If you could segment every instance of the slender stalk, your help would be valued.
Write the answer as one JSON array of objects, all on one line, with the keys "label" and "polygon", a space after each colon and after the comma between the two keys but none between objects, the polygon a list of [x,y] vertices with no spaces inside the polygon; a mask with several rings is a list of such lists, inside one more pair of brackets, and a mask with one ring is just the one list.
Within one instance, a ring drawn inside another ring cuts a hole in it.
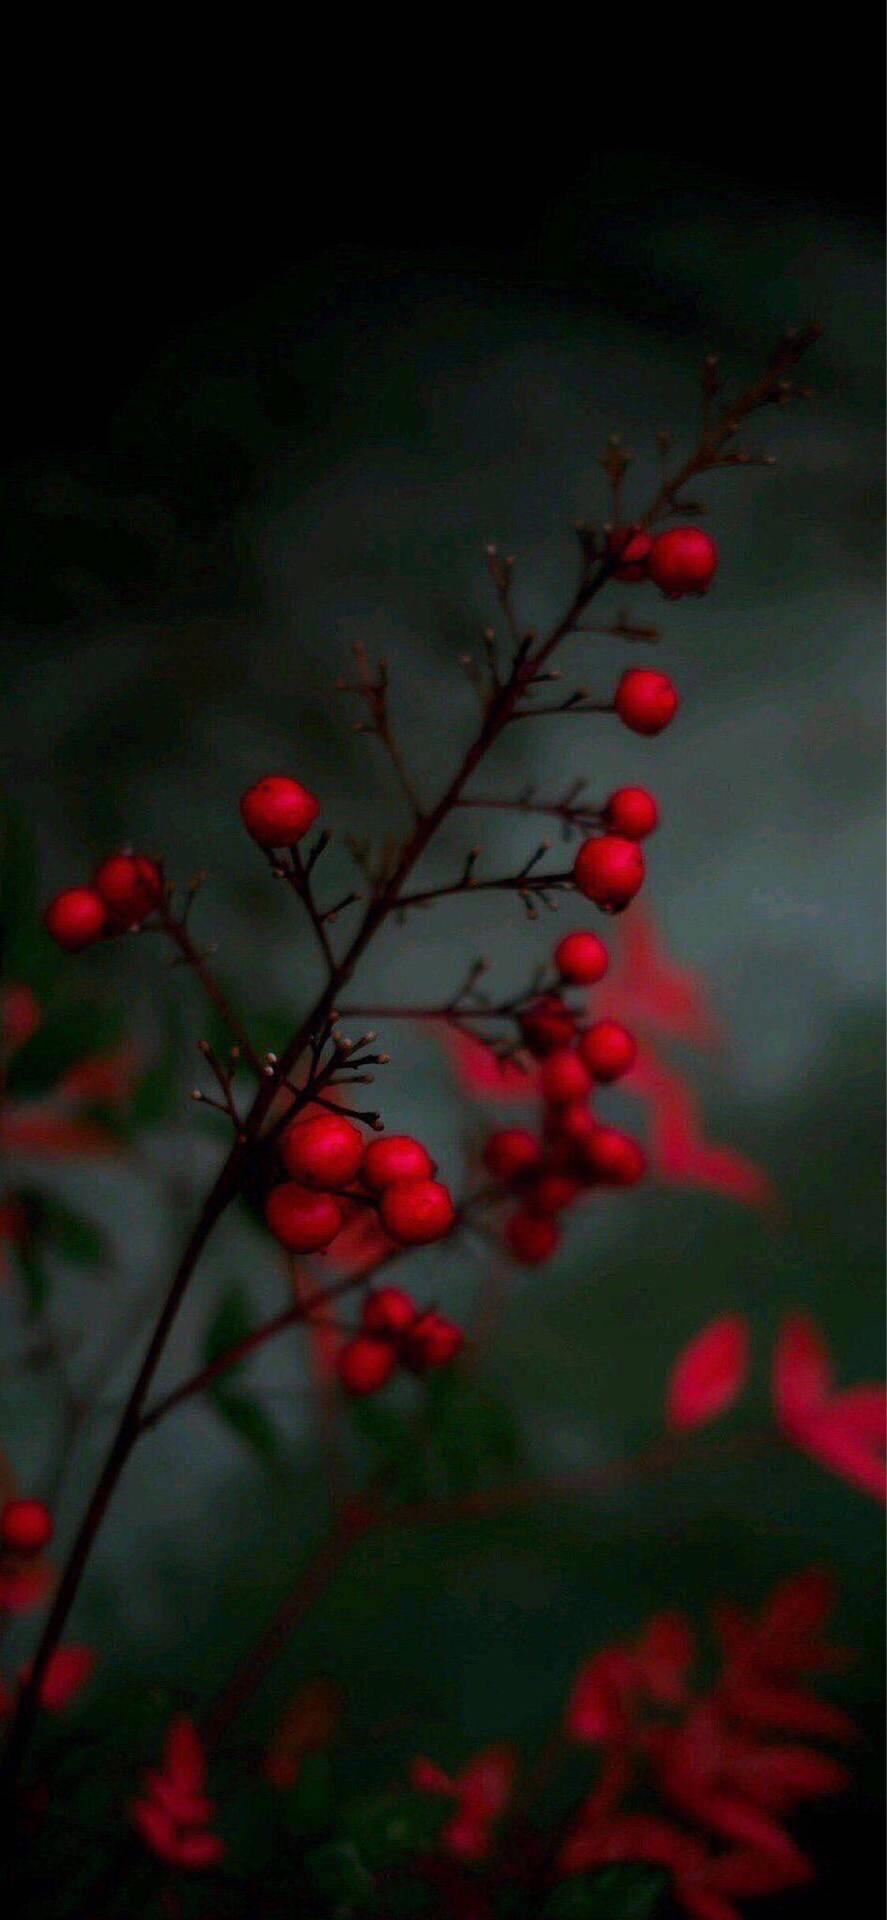
[{"label": "slender stalk", "polygon": [[254,1050],[246,1031],[200,951],[192,939],[183,920],[178,918],[164,905],[160,910],[161,924],[178,948],[182,959],[195,974],[220,1016],[244,1058],[260,1078],[264,1072],[263,1064]]}]

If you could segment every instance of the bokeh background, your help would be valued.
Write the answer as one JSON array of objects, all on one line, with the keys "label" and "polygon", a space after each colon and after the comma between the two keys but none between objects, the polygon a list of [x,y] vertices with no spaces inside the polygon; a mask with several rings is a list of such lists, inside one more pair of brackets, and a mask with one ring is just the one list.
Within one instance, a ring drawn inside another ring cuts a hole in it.
[{"label": "bokeh background", "polygon": [[[76,880],[120,841],[163,851],[177,875],[208,870],[194,920],[266,1044],[284,1038],[315,982],[314,954],[293,902],[270,885],[237,820],[238,792],[268,767],[291,768],[321,795],[328,824],[381,836],[399,823],[384,764],[333,684],[356,640],[390,657],[397,720],[425,790],[438,786],[472,723],[472,692],[456,661],[491,615],[482,549],[489,538],[518,556],[518,602],[530,622],[552,617],[572,578],[571,522],[606,510],[598,455],[613,430],[635,450],[632,486],[649,491],[659,426],[690,442],[701,354],[714,348],[737,380],[758,371],[782,326],[819,318],[827,331],[809,366],[810,402],[756,424],[754,442],[780,455],[775,469],[718,476],[704,487],[723,563],[710,598],[664,608],[661,658],[683,695],[679,724],[653,744],[595,718],[513,728],[482,786],[651,783],[662,805],[647,894],[669,952],[705,977],[729,1039],[713,1059],[680,1057],[703,1099],[709,1131],[766,1167],[783,1201],[776,1221],[712,1194],[653,1187],[577,1216],[550,1268],[514,1274],[485,1380],[511,1414],[523,1472],[618,1460],[658,1429],[668,1359],[717,1310],[743,1309],[755,1330],[754,1382],[733,1426],[764,1416],[772,1334],[787,1305],[807,1307],[828,1331],[844,1381],[880,1375],[882,1296],[881,246],[867,194],[788,167],[777,182],[664,144],[661,151],[597,153],[489,224],[442,219],[437,243],[364,220],[299,237],[297,220],[236,238],[213,273],[159,255],[145,314],[128,250],[65,278],[57,329],[92,342],[81,389],[74,355],[37,350],[4,477],[4,777],[36,842],[41,895]],[[299,1679],[332,1673],[347,1697],[346,1782],[374,1785],[399,1777],[417,1747],[451,1765],[493,1738],[538,1745],[583,1654],[667,1604],[694,1611],[726,1592],[754,1602],[784,1573],[825,1560],[839,1575],[841,1635],[860,1655],[841,1692],[864,1728],[854,1796],[816,1816],[823,1883],[796,1910],[830,1913],[851,1861],[861,1883],[878,1856],[882,1536],[875,1506],[800,1458],[716,1461],[702,1456],[678,1475],[508,1517],[368,1541],[305,1624],[244,1722],[259,1734]],[[206,1698],[274,1603],[324,1521],[326,1490],[308,1414],[304,1347],[291,1335],[243,1377],[275,1435],[270,1459],[203,1403],[191,1404],[143,1444],[126,1473],[77,1604],[77,1633],[100,1650],[95,1692],[107,1710],[153,1688]],[[221,1153],[221,1131],[186,1103],[204,1019],[189,978],[164,970],[150,942],[130,941],[56,972],[34,942],[35,985],[73,1015],[89,999],[136,1038],[170,1111],[145,1101],[136,1158],[25,1170],[30,1181],[101,1222],[108,1247],[99,1278],[54,1259],[49,1306],[75,1382],[111,1318],[144,1327],[195,1199]],[[551,943],[552,922],[531,926],[507,898],[439,907],[381,939],[362,969],[360,997],[432,1000],[450,989],[473,951],[489,955],[496,987],[518,987]],[[429,1035],[398,1026],[379,1095],[389,1124],[421,1133],[457,1185],[480,1126]],[[198,1362],[218,1300],[238,1289],[257,1318],[281,1303],[281,1273],[250,1218],[232,1213],[204,1259],[171,1344],[165,1380]],[[8,1291],[3,1299],[2,1445],[28,1489],[52,1483],[63,1412],[51,1376],[16,1363],[23,1332]],[[429,884],[448,877],[475,836],[493,872],[535,844],[530,823],[464,816],[428,857]],[[131,1367],[131,1349],[104,1386],[60,1483],[60,1534],[73,1525]],[[469,1308],[482,1254],[421,1256],[414,1275],[458,1314]],[[606,693],[623,656],[609,641],[570,645],[570,670]],[[340,1444],[357,1465],[367,1442],[346,1426]],[[333,854],[327,884],[349,881],[345,856]]]}]

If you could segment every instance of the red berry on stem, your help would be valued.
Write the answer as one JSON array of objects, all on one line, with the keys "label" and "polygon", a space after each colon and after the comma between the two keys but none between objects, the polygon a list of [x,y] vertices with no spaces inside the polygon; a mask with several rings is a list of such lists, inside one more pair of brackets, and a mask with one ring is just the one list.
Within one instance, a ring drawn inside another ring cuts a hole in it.
[{"label": "red berry on stem", "polygon": [[109,922],[113,928],[123,930],[139,924],[159,905],[163,892],[162,876],[155,862],[142,855],[120,853],[109,856],[101,863],[94,876],[94,887],[107,909]]},{"label": "red berry on stem", "polygon": [[377,1336],[397,1341],[407,1333],[417,1319],[417,1310],[411,1297],[403,1290],[393,1287],[382,1287],[367,1294],[363,1304],[361,1317],[364,1330]]},{"label": "red berry on stem", "polygon": [[465,1347],[465,1336],[461,1328],[430,1309],[417,1318],[407,1336],[404,1347],[404,1361],[416,1373],[434,1370],[450,1364]]},{"label": "red berry on stem", "polygon": [[677,597],[688,594],[703,594],[709,587],[717,567],[718,555],[715,543],[705,531],[696,527],[687,526],[668,529],[654,538],[647,562],[648,575],[667,597]]},{"label": "red berry on stem", "polygon": [[645,1155],[638,1142],[617,1128],[598,1125],[580,1146],[583,1163],[595,1178],[607,1184],[622,1186],[635,1185],[642,1177],[646,1168]]},{"label": "red berry on stem", "polygon": [[383,1226],[393,1239],[403,1244],[427,1244],[440,1238],[448,1232],[455,1220],[455,1211],[447,1187],[426,1177],[395,1181],[384,1189],[380,1202],[380,1216]]},{"label": "red berry on stem", "polygon": [[7,1551],[22,1555],[36,1555],[46,1547],[53,1534],[53,1523],[50,1513],[42,1500],[30,1499],[10,1499],[5,1502],[0,1517],[0,1544]]},{"label": "red berry on stem", "polygon": [[297,781],[286,776],[266,776],[246,791],[240,799],[240,810],[247,830],[256,842],[266,850],[294,845],[305,835],[319,814],[319,803],[315,796]]},{"label": "red berry on stem", "polygon": [[575,1102],[556,1110],[554,1117],[554,1137],[572,1146],[580,1144],[597,1125],[594,1116],[589,1107],[580,1102]]},{"label": "red berry on stem", "polygon": [[678,707],[678,696],[671,680],[659,670],[634,668],[623,673],[617,687],[614,702],[616,712],[628,728],[642,735],[651,737],[659,733],[670,723]]},{"label": "red berry on stem", "polygon": [[572,984],[594,984],[603,977],[607,970],[609,959],[607,948],[595,933],[578,930],[564,936],[557,945],[554,957],[556,966],[562,978]]},{"label": "red berry on stem", "polygon": [[543,996],[524,1010],[519,1016],[519,1021],[522,1037],[529,1051],[538,1057],[569,1044],[575,1032],[576,1023],[573,1015],[556,993]]},{"label": "red berry on stem", "polygon": [[285,1182],[273,1188],[267,1196],[265,1207],[266,1222],[275,1238],[291,1252],[308,1253],[321,1250],[330,1244],[343,1225],[343,1213],[340,1205],[330,1194],[317,1192],[294,1182]]},{"label": "red berry on stem", "polygon": [[92,888],[78,887],[63,891],[51,901],[44,914],[44,923],[50,935],[59,947],[68,952],[80,951],[98,940],[106,928],[107,916],[104,902]]},{"label": "red berry on stem", "polygon": [[635,583],[647,577],[647,563],[653,543],[652,537],[643,527],[614,528],[608,536],[608,558],[616,563],[613,568],[614,578],[627,583]]},{"label": "red berry on stem", "polygon": [[396,1355],[390,1344],[365,1333],[349,1339],[340,1350],[336,1362],[338,1377],[345,1391],[356,1396],[377,1392],[389,1379],[397,1364]]},{"label": "red berry on stem", "polygon": [[409,1135],[393,1135],[371,1141],[366,1148],[362,1168],[362,1180],[373,1192],[381,1192],[395,1181],[421,1179],[429,1179],[435,1173],[435,1164],[425,1148],[419,1141]]},{"label": "red berry on stem", "polygon": [[533,1211],[529,1208],[522,1208],[508,1218],[505,1227],[505,1239],[509,1250],[515,1259],[524,1264],[538,1264],[550,1257],[559,1245],[560,1232],[556,1222],[551,1216]]},{"label": "red berry on stem", "polygon": [[528,1184],[525,1194],[525,1204],[532,1212],[549,1216],[559,1213],[573,1202],[582,1189],[582,1183],[571,1174],[555,1171],[546,1171]]},{"label": "red berry on stem", "polygon": [[293,1122],[282,1138],[281,1152],[285,1167],[292,1177],[308,1186],[323,1189],[338,1189],[349,1185],[355,1178],[361,1167],[364,1155],[364,1141],[358,1129],[345,1117],[330,1112]]},{"label": "red berry on stem", "polygon": [[625,787],[616,790],[608,797],[603,810],[603,818],[608,831],[627,838],[637,840],[644,838],[656,828],[659,822],[658,808],[654,796],[641,787]]},{"label": "red berry on stem", "polygon": [[573,1048],[564,1048],[548,1054],[542,1063],[540,1071],[540,1086],[543,1098],[554,1104],[567,1104],[584,1098],[590,1090],[590,1078],[579,1052]]},{"label": "red berry on stem", "polygon": [[612,1019],[602,1019],[591,1026],[581,1035],[579,1043],[583,1061],[596,1080],[607,1082],[618,1078],[632,1067],[637,1055],[637,1046],[633,1035],[620,1023]]},{"label": "red berry on stem", "polygon": [[496,1179],[509,1182],[519,1179],[539,1166],[542,1157],[540,1144],[530,1130],[518,1128],[496,1130],[489,1138],[484,1149],[483,1160],[487,1171]]},{"label": "red berry on stem", "polygon": [[606,911],[614,913],[623,910],[639,890],[644,878],[644,858],[637,843],[620,836],[602,835],[589,838],[580,848],[574,864],[573,877],[578,890]]}]

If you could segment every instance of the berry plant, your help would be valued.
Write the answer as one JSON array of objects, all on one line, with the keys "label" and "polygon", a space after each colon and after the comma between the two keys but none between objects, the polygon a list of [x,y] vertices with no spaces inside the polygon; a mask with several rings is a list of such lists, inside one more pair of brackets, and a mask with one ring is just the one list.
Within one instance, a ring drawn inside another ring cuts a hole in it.
[{"label": "berry plant", "polygon": [[[766,1180],[738,1156],[694,1138],[691,1117],[640,1042],[595,915],[632,918],[660,821],[655,793],[631,784],[587,800],[584,785],[550,800],[480,790],[505,730],[544,715],[605,716],[651,741],[676,720],[680,697],[667,672],[648,664],[627,666],[610,692],[561,691],[559,652],[573,637],[601,633],[651,651],[659,631],[632,610],[598,611],[598,601],[706,595],[716,579],[719,554],[690,489],[716,469],[766,463],[741,440],[750,418],[797,395],[795,369],[817,337],[815,328],[785,335],[760,378],[733,398],[706,361],[698,443],[679,465],[662,435],[663,477],[651,500],[625,505],[629,457],[615,438],[602,459],[612,501],[606,525],[578,525],[579,573],[563,611],[544,635],[526,627],[517,603],[514,562],[490,546],[486,557],[499,615],[471,669],[481,718],[439,794],[424,794],[392,723],[388,669],[358,648],[351,692],[388,757],[407,818],[401,841],[378,849],[350,840],[359,880],[342,898],[329,900],[322,860],[334,834],[325,803],[293,773],[261,773],[240,799],[240,821],[272,878],[295,894],[317,953],[318,991],[279,1052],[268,1052],[230,1001],[190,924],[198,884],[180,887],[153,853],[106,851],[90,880],[61,891],[44,910],[46,935],[81,967],[98,943],[153,933],[197,979],[226,1043],[200,1041],[205,1078],[192,1097],[221,1116],[228,1144],[183,1245],[95,1482],[55,1575],[52,1503],[12,1484],[0,1517],[0,1606],[9,1614],[46,1609],[30,1661],[3,1684],[3,1801],[25,1887],[36,1872],[47,1802],[64,1794],[64,1752],[46,1728],[84,1689],[102,1655],[66,1638],[70,1615],[110,1504],[127,1498],[124,1470],[144,1435],[297,1323],[316,1347],[335,1418],[366,1416],[408,1377],[418,1383],[405,1446],[420,1449],[427,1412],[444,1381],[479,1368],[495,1314],[496,1275],[504,1261],[537,1268],[552,1258],[582,1205],[645,1180],[651,1150],[607,1117],[607,1088],[624,1081],[659,1102],[660,1167],[694,1164],[704,1181],[767,1205]],[[79,1911],[100,1915],[147,1910],[172,1916],[246,1913],[515,1915],[638,1919],[673,1907],[699,1920],[735,1920],[741,1902],[804,1884],[811,1864],[785,1822],[804,1801],[841,1790],[847,1775],[831,1749],[853,1735],[845,1715],[804,1684],[838,1660],[823,1633],[834,1595],[820,1572],[799,1571],[751,1619],[727,1603],[712,1621],[712,1650],[681,1611],[657,1614],[640,1635],[591,1650],[535,1761],[495,1743],[448,1773],[435,1757],[405,1754],[401,1779],[372,1801],[299,1812],[265,1871],[237,1841],[237,1716],[360,1538],[583,1490],[583,1472],[529,1482],[508,1475],[434,1498],[404,1496],[392,1458],[383,1457],[359,1488],[336,1489],[327,1537],[209,1703],[182,1696],[153,1744],[139,1736],[105,1858],[82,1883]],[[466,955],[454,993],[439,1005],[363,1003],[360,963],[388,922],[412,932],[424,907],[484,891],[502,894],[502,913],[565,909],[547,965],[501,999],[485,991],[485,963]],[[361,1092],[385,1067],[402,1023],[426,1021],[442,1039],[468,1088],[520,1092],[536,1118],[487,1128],[464,1194],[387,1101],[367,1111]],[[288,1275],[288,1304],[266,1322],[233,1329],[195,1371],[161,1394],[155,1377],[204,1250],[237,1202],[263,1222]],[[774,1430],[871,1495],[883,1496],[881,1388],[834,1390],[823,1336],[800,1314],[784,1324],[773,1365]],[[728,1313],[704,1328],[673,1363],[666,1392],[666,1437],[637,1468],[655,1474],[740,1395],[748,1369],[746,1320]],[[421,862],[445,821],[491,808],[549,820],[572,846],[567,862],[532,841],[517,871],[489,874],[472,845],[451,881],[430,885]],[[305,1762],[337,1740],[342,1708],[331,1681],[312,1680],[290,1706],[258,1769],[268,1832],[281,1835],[274,1797],[298,1797],[311,1773]],[[480,1245],[489,1275],[476,1325],[466,1326],[447,1310],[447,1248],[462,1235]],[[45,1228],[13,1190],[2,1200],[4,1237],[21,1257]],[[16,984],[3,1020],[9,1054],[28,1037],[27,987]],[[439,1248],[438,1279],[429,1298],[409,1278],[412,1251]],[[652,947],[637,967],[641,993],[652,992]],[[565,1804],[555,1785],[564,1770],[575,1790]]]}]

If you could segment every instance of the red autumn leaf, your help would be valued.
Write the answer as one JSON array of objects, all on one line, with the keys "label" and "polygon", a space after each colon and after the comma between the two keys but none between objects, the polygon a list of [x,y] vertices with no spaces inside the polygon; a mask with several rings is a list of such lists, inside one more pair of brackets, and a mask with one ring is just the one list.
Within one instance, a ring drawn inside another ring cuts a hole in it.
[{"label": "red autumn leaf", "polygon": [[703,1424],[727,1410],[735,1401],[746,1384],[749,1361],[749,1331],[745,1317],[735,1313],[724,1313],[699,1331],[678,1356],[671,1369],[666,1387],[666,1416],[668,1425],[678,1431]]},{"label": "red autumn leaf", "polygon": [[704,980],[692,971],[679,966],[665,953],[652,915],[637,901],[622,924],[618,951],[604,986],[594,991],[594,1018],[613,1013],[632,1029],[646,1030],[687,1041],[709,1050],[717,1046],[723,1037],[721,1025],[712,1007]]},{"label": "red autumn leaf", "polygon": [[465,1091],[479,1098],[500,1101],[529,1101],[538,1096],[538,1077],[535,1070],[531,1071],[511,1059],[500,1060],[492,1046],[447,1023],[440,1023],[439,1031],[459,1082]]},{"label": "red autumn leaf", "polygon": [[[95,1655],[92,1649],[77,1643],[57,1647],[51,1655],[40,1684],[39,1695],[41,1704],[51,1712],[63,1711],[81,1690],[92,1674],[95,1664]],[[22,1669],[20,1676],[21,1684],[26,1683],[30,1673],[30,1664]]]},{"label": "red autumn leaf", "polygon": [[784,1321],[775,1346],[772,1374],[774,1409],[783,1431],[797,1445],[829,1469],[881,1502],[887,1501],[887,1464],[885,1458],[887,1391],[883,1385],[871,1383],[837,1393],[833,1392],[830,1356],[824,1338],[807,1315],[794,1312]]},{"label": "red autumn leaf", "polygon": [[649,1152],[654,1172],[667,1183],[705,1187],[746,1205],[764,1208],[775,1205],[776,1193],[769,1176],[745,1155],[730,1147],[705,1138],[700,1104],[686,1080],[647,1046],[642,1049],[623,1084],[648,1102],[650,1110]]}]

